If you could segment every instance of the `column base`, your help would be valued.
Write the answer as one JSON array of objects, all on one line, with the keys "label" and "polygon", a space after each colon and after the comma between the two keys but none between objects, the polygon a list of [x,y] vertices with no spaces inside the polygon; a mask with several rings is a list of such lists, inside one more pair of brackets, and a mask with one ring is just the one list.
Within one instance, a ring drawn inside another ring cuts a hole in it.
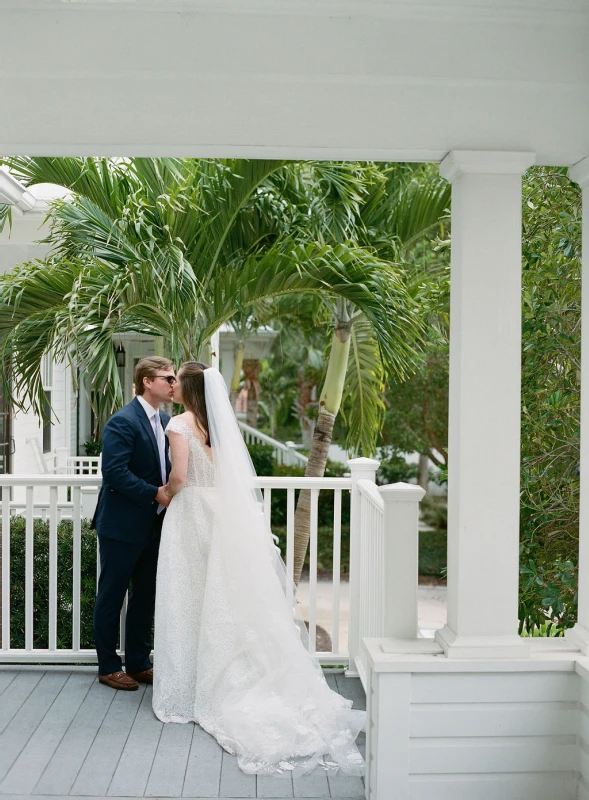
[{"label": "column base", "polygon": [[565,639],[579,650],[583,656],[589,656],[589,629],[577,622],[574,627],[565,631]]},{"label": "column base", "polygon": [[446,658],[475,658],[479,659],[526,658],[530,657],[530,647],[528,642],[516,634],[507,636],[478,636],[458,635],[447,626],[436,632],[436,640],[443,649]]}]

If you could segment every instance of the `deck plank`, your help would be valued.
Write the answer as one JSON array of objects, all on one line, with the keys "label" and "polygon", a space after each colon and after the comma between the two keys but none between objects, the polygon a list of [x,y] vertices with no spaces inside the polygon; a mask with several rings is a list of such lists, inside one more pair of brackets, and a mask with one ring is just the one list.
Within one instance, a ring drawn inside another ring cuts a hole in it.
[{"label": "deck plank", "polygon": [[365,693],[359,678],[347,678],[342,672],[335,675],[339,693],[344,697],[353,701],[353,708],[361,710],[366,710],[366,698]]},{"label": "deck plank", "polygon": [[258,776],[257,781],[257,798],[291,798],[294,796],[292,776],[292,771],[288,770],[278,775]]},{"label": "deck plank", "polygon": [[[330,798],[334,800],[360,800],[364,794],[363,781],[317,769],[309,775],[288,771],[276,776],[247,775],[239,769],[236,758],[223,751],[214,738],[197,725],[162,724],[151,711],[152,689],[142,685],[137,692],[117,692],[99,683],[95,672],[63,670],[0,671],[0,723],[4,728],[0,740],[0,800],[22,800],[26,797],[53,800],[58,796],[76,800],[107,797],[111,800],[145,796],[149,797],[218,798],[224,800],[259,797],[268,800],[298,797]],[[353,700],[355,709],[365,707],[364,695],[360,681],[328,672],[325,676],[330,688]],[[357,743],[362,751],[365,747],[365,737],[361,734]]]},{"label": "deck plank", "polygon": [[296,769],[292,774],[294,793],[294,798],[317,798],[330,797],[329,787],[325,770],[317,768],[313,771],[306,774],[302,774]]},{"label": "deck plank", "polygon": [[334,673],[324,672],[325,679],[331,689],[336,692],[340,694],[336,679],[336,678]]},{"label": "deck plank", "polygon": [[158,720],[153,711],[152,704],[153,690],[148,686],[145,691],[140,706],[111,783],[108,789],[108,796],[119,796],[142,797],[145,791],[164,724]]},{"label": "deck plank", "polygon": [[44,717],[41,721],[0,785],[0,793],[30,794],[47,766],[85,698],[92,684],[94,677],[86,673],[70,673],[66,682]]},{"label": "deck plank", "polygon": [[[102,800],[101,796],[93,795],[69,795],[66,800]],[[2,795],[2,800],[23,800],[24,795],[16,795]],[[365,796],[361,795],[353,798],[333,797],[329,800],[365,800]],[[38,795],[35,800],[55,800],[55,795]],[[243,800],[243,798],[239,796],[227,797],[228,796],[222,798],[222,800]],[[109,800],[129,800],[125,797],[114,797]],[[196,797],[194,798],[187,798],[184,800],[202,800],[202,798]],[[266,798],[266,800],[283,800],[280,798]]]},{"label": "deck plank", "polygon": [[98,682],[93,674],[94,681],[90,689],[42,776],[33,790],[33,795],[65,795],[69,794],[110,706],[114,700],[116,692],[110,688]]},{"label": "deck plank", "polygon": [[105,796],[108,789],[133,724],[144,693],[144,685],[140,684],[139,689],[135,691],[112,690],[115,696],[104,718],[71,790],[73,794],[88,796]]},{"label": "deck plank", "polygon": [[183,797],[193,798],[198,797],[215,798],[219,797],[222,759],[223,751],[214,738],[199,726],[195,724],[185,776],[183,791]]},{"label": "deck plank", "polygon": [[238,766],[237,758],[223,751],[222,760],[220,791],[220,798],[234,797],[247,798],[255,798],[257,794],[256,789],[256,775],[246,775]]},{"label": "deck plank", "polygon": [[145,796],[154,797],[181,797],[186,769],[190,752],[194,723],[166,723],[163,728],[145,791]]},{"label": "deck plank", "polygon": [[0,735],[5,729],[33,691],[43,676],[44,671],[37,672],[20,672],[16,678],[10,683],[11,687],[10,691],[0,698]]},{"label": "deck plank", "polygon": [[[365,694],[361,682],[358,678],[346,678],[342,672],[327,676],[328,681],[334,681],[330,685],[343,696],[353,701],[353,708],[365,711],[366,703]],[[328,783],[332,797],[351,798],[363,796],[365,792],[364,783],[361,777],[346,776],[340,773],[328,774]],[[357,742],[358,748],[365,758],[365,733],[361,733],[358,737]]]},{"label": "deck plank", "polygon": [[17,676],[19,674],[17,670],[11,671],[0,670],[0,696],[8,688]]},{"label": "deck plank", "polygon": [[31,737],[60,692],[69,676],[70,672],[48,672],[44,673],[17,712],[13,717],[0,736],[0,781],[4,780],[9,770]]},{"label": "deck plank", "polygon": [[365,790],[364,783],[361,777],[347,776],[337,773],[333,775],[328,775],[328,782],[332,798],[333,797],[351,798],[363,795]]}]

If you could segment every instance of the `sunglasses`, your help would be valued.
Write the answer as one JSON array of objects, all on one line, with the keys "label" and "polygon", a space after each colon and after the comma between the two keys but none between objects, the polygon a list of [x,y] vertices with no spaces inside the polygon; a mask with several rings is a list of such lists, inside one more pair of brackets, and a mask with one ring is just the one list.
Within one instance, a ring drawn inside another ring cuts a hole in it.
[{"label": "sunglasses", "polygon": [[168,385],[173,385],[177,383],[177,379],[173,376],[156,375],[151,377],[156,378],[162,378],[167,381]]}]

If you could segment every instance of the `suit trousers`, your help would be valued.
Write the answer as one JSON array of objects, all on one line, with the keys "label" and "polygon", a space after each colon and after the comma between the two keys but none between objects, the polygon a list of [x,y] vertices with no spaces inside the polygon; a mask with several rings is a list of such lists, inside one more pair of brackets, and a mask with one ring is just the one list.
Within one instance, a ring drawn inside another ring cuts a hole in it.
[{"label": "suit trousers", "polygon": [[100,675],[121,671],[122,661],[118,651],[120,615],[126,592],[129,590],[125,629],[125,664],[127,672],[138,672],[151,668],[152,633],[155,605],[157,563],[163,518],[164,513],[156,517],[150,537],[143,543],[129,543],[99,535],[100,574],[94,610],[94,636]]}]

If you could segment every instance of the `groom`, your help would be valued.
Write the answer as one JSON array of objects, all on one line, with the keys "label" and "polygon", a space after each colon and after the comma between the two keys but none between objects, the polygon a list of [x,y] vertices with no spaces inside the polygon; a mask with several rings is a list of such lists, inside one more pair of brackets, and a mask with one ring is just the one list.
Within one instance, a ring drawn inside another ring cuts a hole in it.
[{"label": "groom", "polygon": [[[161,357],[149,357],[138,361],[134,375],[136,398],[110,418],[104,429],[102,437],[102,484],[92,525],[98,535],[101,568],[94,611],[94,636],[99,668],[99,681],[115,689],[136,690],[139,682],[153,683],[153,674],[150,659],[158,551],[163,517],[170,500],[165,491],[170,469],[167,440],[163,432],[170,418],[159,410],[160,405],[172,399],[175,374],[172,362]],[[125,673],[117,650],[120,614],[129,583],[130,587],[125,630]]]}]

